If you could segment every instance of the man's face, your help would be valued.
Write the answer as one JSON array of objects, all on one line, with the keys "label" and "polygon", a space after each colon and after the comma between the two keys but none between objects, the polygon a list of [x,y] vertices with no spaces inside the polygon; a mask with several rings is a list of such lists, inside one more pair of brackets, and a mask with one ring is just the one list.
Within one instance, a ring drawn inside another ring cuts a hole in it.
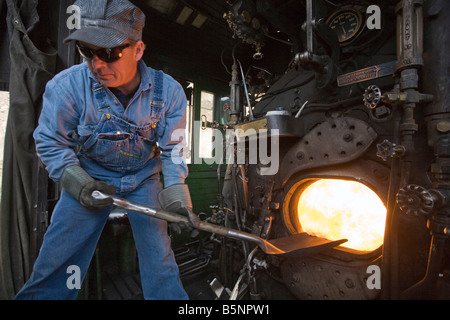
[{"label": "man's face", "polygon": [[[104,86],[117,88],[126,87],[134,81],[135,79],[137,71],[137,64],[143,54],[144,45],[142,41],[138,41],[138,42],[122,50],[122,54],[121,58],[114,62],[108,63],[103,61],[94,55],[92,59],[87,61],[88,66],[93,74]],[[83,46],[95,50],[102,49],[90,44],[82,42],[79,43]],[[130,41],[126,41],[124,44],[128,43]]]}]

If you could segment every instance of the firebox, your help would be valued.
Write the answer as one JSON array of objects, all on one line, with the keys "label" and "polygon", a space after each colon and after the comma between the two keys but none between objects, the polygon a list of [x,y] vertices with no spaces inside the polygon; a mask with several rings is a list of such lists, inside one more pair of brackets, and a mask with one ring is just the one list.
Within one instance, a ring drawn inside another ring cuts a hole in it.
[{"label": "firebox", "polygon": [[289,213],[286,218],[289,219],[288,227],[290,232],[295,233],[304,232],[331,240],[348,239],[343,247],[361,251],[372,251],[380,247],[383,243],[386,215],[386,209],[380,197],[368,186],[360,182],[350,180],[334,179],[307,179],[300,182],[293,187],[292,196],[289,200]]},{"label": "firebox", "polygon": [[374,289],[368,282],[371,275],[369,271],[373,268],[380,270],[386,225],[387,214],[386,203],[388,191],[386,182],[389,176],[389,170],[376,161],[358,159],[349,163],[315,169],[307,174],[293,175],[286,184],[281,209],[283,224],[290,234],[303,232],[331,240],[347,239],[348,241],[326,252],[313,256],[287,259],[281,262],[280,273],[285,284],[298,299],[377,299],[380,295],[380,290]]}]

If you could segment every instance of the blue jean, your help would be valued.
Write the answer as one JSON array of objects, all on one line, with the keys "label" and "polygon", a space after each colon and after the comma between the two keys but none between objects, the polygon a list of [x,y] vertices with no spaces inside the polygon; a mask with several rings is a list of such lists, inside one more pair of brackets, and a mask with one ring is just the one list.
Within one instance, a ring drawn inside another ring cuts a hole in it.
[{"label": "blue jean", "polygon": [[[69,288],[67,284],[68,278],[72,276],[72,272],[68,271],[69,266],[77,266],[83,279],[88,268],[97,244],[112,207],[94,211],[88,210],[81,206],[77,200],[63,190],[53,213],[50,225],[45,235],[41,249],[30,278],[14,299],[35,299],[44,300],[75,299],[79,290]],[[137,212],[129,211],[128,216],[132,229],[138,254],[141,280],[145,299],[164,299],[171,300],[188,298],[179,278],[179,273],[170,244],[170,238],[167,233],[167,222],[146,216]],[[153,179],[144,183],[131,192],[117,193],[122,197],[151,206],[158,206],[157,194],[161,187],[159,180]],[[116,181],[116,187],[120,187]]]}]

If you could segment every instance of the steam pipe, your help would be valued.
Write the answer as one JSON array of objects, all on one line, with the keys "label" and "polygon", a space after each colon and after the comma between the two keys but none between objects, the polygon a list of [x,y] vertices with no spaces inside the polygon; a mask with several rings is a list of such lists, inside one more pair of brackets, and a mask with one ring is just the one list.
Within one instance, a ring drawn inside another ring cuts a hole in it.
[{"label": "steam pipe", "polygon": [[254,117],[252,108],[247,87],[243,70],[242,66],[239,60],[238,61],[241,73],[242,78],[242,82],[244,87],[246,98],[249,110],[249,119],[250,121],[254,120]]},{"label": "steam pipe", "polygon": [[230,104],[231,108],[230,113],[230,125],[236,125],[239,120],[240,109],[239,105],[240,101],[238,67],[236,59],[234,55],[235,50],[237,45],[233,49],[232,53],[233,61],[232,70],[231,75],[232,73],[232,78],[230,84]]},{"label": "steam pipe", "polygon": [[217,169],[218,190],[218,196],[219,206],[219,210],[223,211],[224,207],[224,198],[221,183],[221,173],[222,163],[219,163]]},{"label": "steam pipe", "polygon": [[[400,159],[395,157],[392,161],[389,180],[389,184],[387,204],[388,213],[386,221],[386,228],[382,258],[382,286],[381,299],[394,299],[398,298],[398,294],[397,290],[398,286],[398,240],[396,230],[398,226],[398,207],[396,204],[396,195],[398,190],[399,190],[400,178],[397,174],[400,166]],[[394,112],[393,116],[394,122],[394,141],[398,141],[399,125],[401,121],[401,116],[398,109],[394,108]]]},{"label": "steam pipe", "polygon": [[[417,69],[423,66],[422,52],[423,54],[423,23],[422,10],[423,0],[402,0],[396,5],[397,19],[397,62],[394,67],[394,73],[400,76],[400,90],[410,96],[415,94],[418,87],[419,78]],[[412,150],[413,146],[412,136],[418,131],[418,126],[414,119],[414,110],[416,106],[416,101],[407,101],[403,106],[403,120],[400,126],[400,130],[403,135],[403,144],[406,148]]]},{"label": "steam pipe", "polygon": [[314,51],[313,44],[313,5],[312,0],[308,0],[306,1],[307,11],[307,20],[306,24],[307,42],[307,52],[311,53],[311,55]]}]

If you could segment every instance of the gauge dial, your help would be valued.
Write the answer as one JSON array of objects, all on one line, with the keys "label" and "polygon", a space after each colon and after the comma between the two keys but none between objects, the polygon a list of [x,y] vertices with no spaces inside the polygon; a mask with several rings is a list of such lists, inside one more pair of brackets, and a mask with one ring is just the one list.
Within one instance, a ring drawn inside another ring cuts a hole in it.
[{"label": "gauge dial", "polygon": [[361,12],[357,10],[352,8],[344,8],[332,13],[326,22],[330,28],[332,28],[337,33],[339,42],[343,44],[347,42],[356,36],[361,29],[362,25],[362,17]]}]

